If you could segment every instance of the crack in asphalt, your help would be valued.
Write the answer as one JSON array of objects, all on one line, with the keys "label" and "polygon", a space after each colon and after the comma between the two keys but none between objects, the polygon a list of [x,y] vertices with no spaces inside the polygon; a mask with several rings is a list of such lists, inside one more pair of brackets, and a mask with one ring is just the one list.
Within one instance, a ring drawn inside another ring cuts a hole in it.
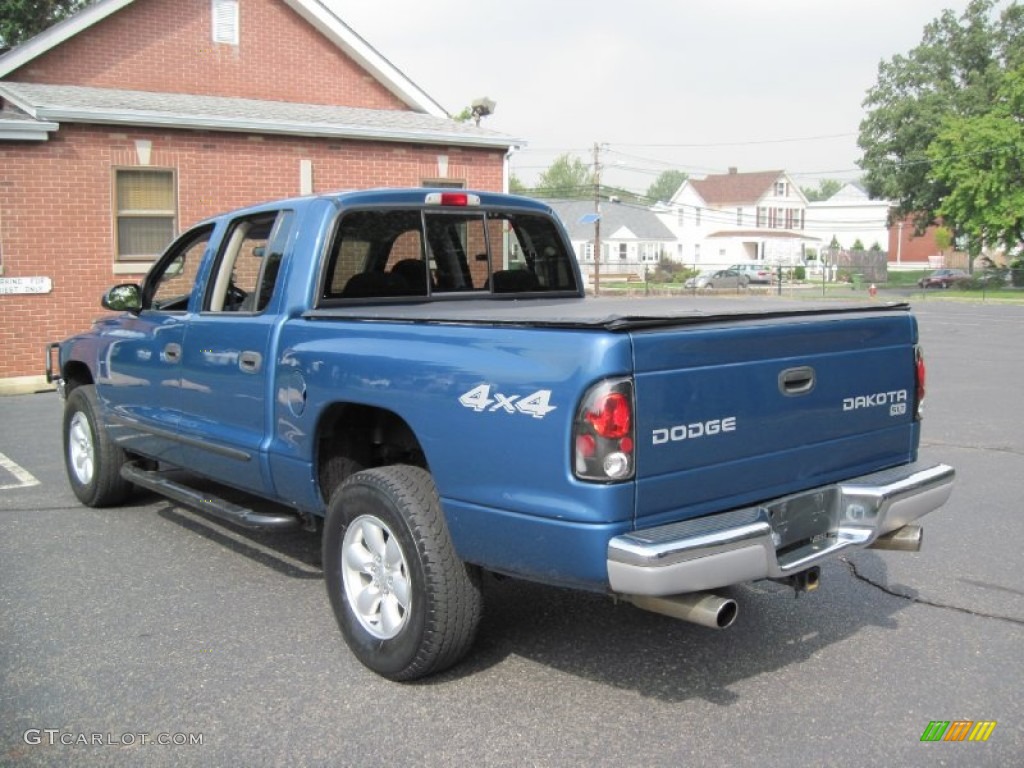
[{"label": "crack in asphalt", "polygon": [[938,440],[921,440],[921,447],[947,447],[968,450],[1006,454],[1017,456],[1024,456],[1024,451],[1012,447],[1004,446],[989,446],[973,444],[966,444],[950,442]]},{"label": "crack in asphalt", "polygon": [[982,612],[954,605],[937,602],[896,591],[884,584],[875,581],[860,572],[855,563],[844,557],[839,559],[846,564],[855,578],[889,595],[919,604],[958,612],[978,617],[1003,621],[1019,625],[1024,625],[1024,620],[1013,617]]}]

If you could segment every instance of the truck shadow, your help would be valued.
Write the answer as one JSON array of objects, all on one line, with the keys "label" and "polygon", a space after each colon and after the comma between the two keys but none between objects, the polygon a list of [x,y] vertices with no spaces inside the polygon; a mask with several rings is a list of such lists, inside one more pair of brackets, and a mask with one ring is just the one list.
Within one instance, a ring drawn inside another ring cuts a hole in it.
[{"label": "truck shadow", "polygon": [[[697,699],[728,706],[741,700],[729,687],[740,681],[804,662],[832,644],[844,641],[866,627],[897,629],[896,616],[910,601],[884,593],[854,575],[847,563],[835,561],[823,565],[821,587],[796,599],[791,589],[772,582],[760,582],[715,591],[739,603],[739,618],[729,630],[713,630],[641,610],[605,596],[486,575],[484,579],[485,608],[476,643],[464,661],[451,670],[418,683],[423,686],[443,686],[517,660],[669,703]],[[167,501],[157,508],[158,516],[292,579],[322,580],[320,534],[305,531],[267,532],[240,529]],[[858,566],[870,565],[873,580],[887,584],[886,562],[876,552],[858,552]],[[912,598],[912,589],[893,585]]]},{"label": "truck shadow", "polygon": [[290,578],[312,580],[322,580],[320,534],[302,530],[276,531],[263,531],[238,528],[186,507],[165,500],[156,510],[159,517]]},{"label": "truck shadow", "polygon": [[[856,578],[844,562],[831,562],[822,567],[822,587],[795,600],[792,589],[766,581],[716,591],[740,604],[739,618],[731,628],[719,631],[646,612],[604,596],[575,592],[509,580],[487,582],[485,615],[474,651],[461,665],[433,681],[465,677],[516,657],[563,673],[667,702],[701,699],[719,705],[731,705],[741,698],[729,688],[737,682],[804,662],[828,646],[846,639],[866,627],[897,628],[896,615],[909,602],[883,593]],[[884,560],[868,551],[859,556],[879,559],[878,573],[885,575]]]}]

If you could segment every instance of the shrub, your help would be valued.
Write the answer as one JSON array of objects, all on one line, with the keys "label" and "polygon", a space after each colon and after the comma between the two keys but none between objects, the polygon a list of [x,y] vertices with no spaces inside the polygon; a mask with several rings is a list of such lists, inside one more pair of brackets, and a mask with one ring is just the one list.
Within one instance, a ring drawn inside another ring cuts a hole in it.
[{"label": "shrub", "polygon": [[1018,258],[1010,264],[1012,285],[1016,287],[1024,287],[1024,258]]},{"label": "shrub", "polygon": [[650,274],[649,277],[650,282],[661,283],[682,283],[697,272],[689,268],[685,265],[663,257],[658,264]]}]

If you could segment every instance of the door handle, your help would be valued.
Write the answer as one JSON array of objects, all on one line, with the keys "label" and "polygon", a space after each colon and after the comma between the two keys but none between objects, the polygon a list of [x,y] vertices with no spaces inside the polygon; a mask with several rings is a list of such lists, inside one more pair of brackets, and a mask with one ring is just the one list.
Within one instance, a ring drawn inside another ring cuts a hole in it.
[{"label": "door handle", "polygon": [[176,363],[181,359],[182,351],[181,345],[177,343],[169,343],[164,347],[163,354],[164,360],[171,363]]},{"label": "door handle", "polygon": [[808,393],[814,389],[816,376],[814,369],[808,365],[785,370],[779,376],[779,388],[783,395],[794,396]]},{"label": "door handle", "polygon": [[255,373],[259,371],[262,363],[262,357],[259,352],[251,351],[244,351],[239,356],[239,367],[243,372],[250,373]]}]

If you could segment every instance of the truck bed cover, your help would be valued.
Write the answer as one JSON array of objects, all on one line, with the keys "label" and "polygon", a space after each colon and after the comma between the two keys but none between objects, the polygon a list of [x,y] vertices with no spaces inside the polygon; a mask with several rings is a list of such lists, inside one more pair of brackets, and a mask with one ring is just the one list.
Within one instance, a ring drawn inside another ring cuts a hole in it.
[{"label": "truck bed cover", "polygon": [[741,299],[703,298],[683,298],[628,299],[616,298],[561,299],[473,300],[361,304],[312,310],[304,314],[305,318],[359,321],[543,327],[629,331],[642,329],[728,321],[835,315],[909,310],[909,304],[899,302],[881,303],[788,300],[754,297]]}]

